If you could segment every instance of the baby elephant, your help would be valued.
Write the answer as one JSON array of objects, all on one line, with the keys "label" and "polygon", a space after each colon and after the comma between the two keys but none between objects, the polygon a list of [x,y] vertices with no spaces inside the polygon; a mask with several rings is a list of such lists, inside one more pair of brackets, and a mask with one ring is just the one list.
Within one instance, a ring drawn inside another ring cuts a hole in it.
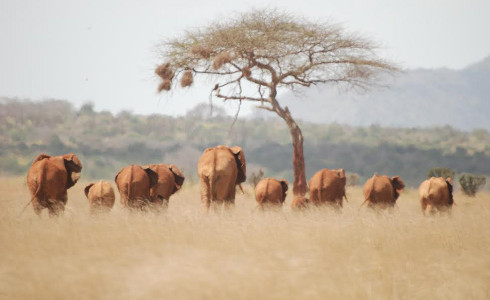
[{"label": "baby elephant", "polygon": [[365,204],[371,208],[392,209],[395,205],[398,198],[399,198],[400,192],[404,189],[405,185],[401,178],[398,176],[390,177],[383,175],[374,174],[371,178],[367,180],[363,188],[363,192],[365,201],[361,206]]},{"label": "baby elephant", "polygon": [[308,209],[309,205],[309,199],[304,196],[298,195],[294,197],[291,204],[291,209],[294,211],[302,211]]},{"label": "baby elephant", "polygon": [[258,183],[255,188],[255,197],[260,209],[273,208],[280,208],[283,204],[285,200],[288,187],[288,182],[285,180],[279,180],[271,178],[265,178]]},{"label": "baby elephant", "polygon": [[426,211],[429,211],[432,215],[436,213],[436,211],[442,212],[446,212],[450,213],[450,211],[454,202],[453,197],[453,182],[451,178],[445,179],[441,177],[432,177],[424,181],[423,181],[419,187],[419,196],[421,204],[423,214],[425,215]]},{"label": "baby elephant", "polygon": [[84,192],[89,201],[90,211],[91,214],[101,213],[108,213],[114,205],[115,201],[115,194],[113,188],[109,182],[101,180],[95,183],[91,183],[85,187]]}]

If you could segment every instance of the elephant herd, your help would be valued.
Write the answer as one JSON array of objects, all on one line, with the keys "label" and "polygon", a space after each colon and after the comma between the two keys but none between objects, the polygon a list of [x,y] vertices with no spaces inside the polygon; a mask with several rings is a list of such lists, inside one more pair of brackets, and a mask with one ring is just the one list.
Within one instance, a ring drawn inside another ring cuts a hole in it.
[{"label": "elephant herd", "polygon": [[[119,192],[122,206],[130,209],[159,211],[168,207],[170,196],[177,192],[183,185],[185,178],[181,171],[173,164],[156,164],[141,166],[132,164],[119,171],[114,180]],[[200,196],[205,210],[222,206],[228,208],[234,206],[236,186],[243,190],[240,184],[246,181],[246,162],[242,147],[230,147],[222,145],[206,149],[198,161],[197,172],[200,185]],[[32,164],[27,175],[27,182],[31,195],[31,200],[26,206],[32,203],[35,212],[38,216],[47,207],[50,216],[56,216],[63,212],[67,199],[67,190],[77,183],[81,173],[82,165],[76,154],[71,153],[60,156],[38,155]],[[345,171],[341,169],[336,170],[322,169],[309,180],[309,199],[301,195],[295,195],[291,204],[292,210],[297,211],[316,206],[330,206],[339,211],[343,206],[343,199],[347,200],[345,189],[346,183]],[[363,204],[370,208],[383,209],[393,208],[405,185],[401,178],[374,174],[364,185],[363,191],[364,199]],[[453,204],[453,183],[451,178],[433,177],[422,182],[419,188],[419,196],[423,213],[449,212]],[[255,198],[260,210],[281,208],[285,200],[288,189],[288,181],[271,178],[264,178],[255,186]],[[115,203],[115,194],[110,182],[100,180],[85,187],[84,191],[89,203],[90,213],[109,212]]]}]

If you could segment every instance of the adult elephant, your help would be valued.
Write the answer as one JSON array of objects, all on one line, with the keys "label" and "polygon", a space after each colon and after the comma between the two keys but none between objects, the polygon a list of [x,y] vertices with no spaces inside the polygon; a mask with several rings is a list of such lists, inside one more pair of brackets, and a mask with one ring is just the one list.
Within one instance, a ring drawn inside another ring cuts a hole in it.
[{"label": "adult elephant", "polygon": [[390,177],[383,175],[374,174],[371,178],[366,181],[363,188],[363,192],[365,200],[362,205],[367,204],[368,207],[373,208],[382,208],[380,209],[392,208],[394,207],[399,196],[405,185],[401,178],[398,176]]},{"label": "adult elephant", "polygon": [[99,182],[89,184],[85,187],[84,192],[86,196],[89,201],[90,212],[91,214],[102,213],[107,213],[111,210],[114,205],[115,201],[115,194],[113,188],[109,182],[100,180]]},{"label": "adult elephant", "polygon": [[287,194],[288,186],[288,182],[285,180],[279,180],[272,178],[264,178],[256,185],[255,190],[255,197],[260,209],[276,208],[280,208],[283,204],[285,200]]},{"label": "adult elephant", "polygon": [[184,182],[185,178],[182,172],[175,165],[169,164],[152,164],[147,167],[154,172],[157,176],[157,182],[154,186],[150,188],[150,198],[155,207],[161,207],[165,209],[168,207],[169,200],[170,196],[179,191],[182,186]]},{"label": "adult elephant", "polygon": [[421,204],[422,211],[425,216],[427,210],[433,215],[436,211],[443,212],[450,212],[451,209],[454,203],[453,194],[453,182],[451,178],[433,177],[424,181],[420,184],[419,189],[419,196]]},{"label": "adult elephant", "polygon": [[338,209],[343,208],[343,198],[347,199],[345,192],[346,178],[344,169],[331,170],[327,169],[323,169],[314,174],[314,176],[310,179],[309,186],[309,199],[310,203],[317,206],[326,204]]},{"label": "adult elephant", "polygon": [[27,184],[31,194],[31,202],[36,214],[39,216],[44,208],[48,209],[50,217],[56,216],[63,213],[67,200],[67,190],[76,184],[81,175],[82,165],[77,156],[72,153],[59,156],[51,156],[44,154],[38,155],[32,164],[27,175]]},{"label": "adult elephant", "polygon": [[144,167],[132,164],[131,165],[123,168],[115,177],[115,181],[120,194],[120,200],[122,205],[131,209],[137,209],[144,210],[151,204],[150,189],[158,183],[158,175],[152,170],[148,166]]},{"label": "adult elephant", "polygon": [[235,197],[235,186],[240,184],[246,180],[246,162],[244,154],[241,148],[237,146],[231,147],[221,145],[216,147],[206,149],[203,153],[198,162],[197,172],[200,184],[201,198],[205,210],[208,211],[212,203],[215,208],[217,204],[223,204],[227,207],[234,205]]}]

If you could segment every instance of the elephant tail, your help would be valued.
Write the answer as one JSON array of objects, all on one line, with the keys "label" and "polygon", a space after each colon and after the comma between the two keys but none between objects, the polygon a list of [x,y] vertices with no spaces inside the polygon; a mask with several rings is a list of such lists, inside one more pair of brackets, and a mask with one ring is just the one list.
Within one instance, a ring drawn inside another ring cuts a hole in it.
[{"label": "elephant tail", "polygon": [[33,202],[35,198],[37,198],[42,188],[44,182],[45,172],[44,165],[42,165],[40,169],[38,185],[36,190],[33,194],[30,200],[24,207],[19,214],[19,218],[20,217],[29,205]]},{"label": "elephant tail", "polygon": [[134,169],[134,165],[131,165],[130,171],[129,173],[129,177],[127,191],[127,196],[128,200],[131,199],[132,186],[133,176]]},{"label": "elephant tail", "polygon": [[219,176],[214,176],[212,175],[208,177],[209,183],[209,193],[210,201],[212,201],[212,202],[216,201],[217,196],[216,195],[216,184],[219,178]]}]

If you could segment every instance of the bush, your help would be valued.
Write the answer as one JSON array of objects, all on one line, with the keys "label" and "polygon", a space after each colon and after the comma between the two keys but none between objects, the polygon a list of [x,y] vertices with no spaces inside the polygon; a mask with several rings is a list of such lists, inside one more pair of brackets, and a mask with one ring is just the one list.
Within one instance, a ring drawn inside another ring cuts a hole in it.
[{"label": "bush", "polygon": [[451,177],[449,178],[454,178],[455,174],[455,171],[449,168],[433,168],[428,171],[428,178],[435,177],[441,177],[446,178]]},{"label": "bush", "polygon": [[464,173],[459,176],[459,182],[462,188],[463,192],[467,195],[471,196],[475,196],[479,189],[480,190],[486,183],[486,177],[484,176],[477,175],[468,173]]},{"label": "bush", "polygon": [[357,186],[358,184],[359,179],[359,175],[356,173],[347,173],[346,178],[346,182],[347,186]]},{"label": "bush", "polygon": [[258,174],[257,174],[254,172],[249,176],[248,183],[254,187],[254,190],[256,186],[262,178],[264,174],[262,170],[260,168]]}]

